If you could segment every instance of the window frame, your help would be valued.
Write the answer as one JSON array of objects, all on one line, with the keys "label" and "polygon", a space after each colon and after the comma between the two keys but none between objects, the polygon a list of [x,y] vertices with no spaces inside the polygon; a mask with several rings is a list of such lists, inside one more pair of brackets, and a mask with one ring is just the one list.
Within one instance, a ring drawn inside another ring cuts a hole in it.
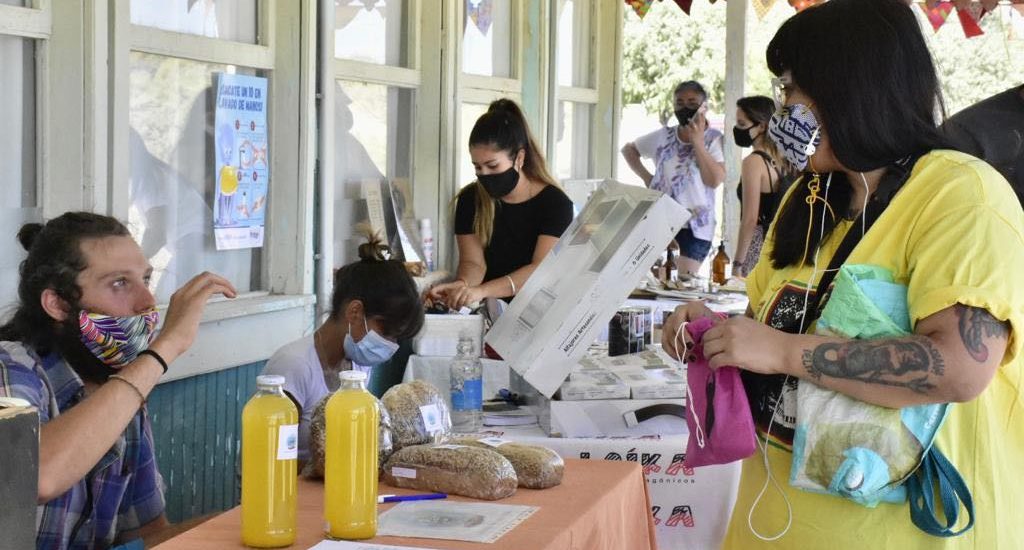
[{"label": "window frame", "polygon": [[[583,33],[573,36],[574,44],[572,66],[573,82],[580,80],[589,82],[591,86],[563,85],[558,82],[559,71],[557,51],[561,38],[559,34],[559,0],[551,0],[550,29],[552,49],[549,83],[549,137],[547,151],[553,172],[557,173],[558,159],[556,132],[558,127],[559,102],[569,102],[568,108],[573,108],[573,127],[564,130],[572,132],[573,159],[570,179],[592,179],[596,173],[595,158],[599,157],[594,138],[599,120],[597,114],[602,97],[598,87],[598,69],[597,65],[601,17],[602,10],[587,9],[574,12],[574,16],[587,18],[587,26]],[[575,104],[590,106],[588,117],[576,117]],[[586,154],[581,155],[575,150],[585,132]],[[585,66],[579,66],[579,58],[584,51],[588,62]],[[592,0],[588,8],[594,8],[602,0]]]}]

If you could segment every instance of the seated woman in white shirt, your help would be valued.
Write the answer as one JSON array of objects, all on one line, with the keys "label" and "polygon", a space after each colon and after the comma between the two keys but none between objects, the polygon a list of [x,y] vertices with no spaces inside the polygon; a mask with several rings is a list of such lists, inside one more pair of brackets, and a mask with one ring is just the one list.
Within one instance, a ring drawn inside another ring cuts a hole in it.
[{"label": "seated woman in white shirt", "polygon": [[371,238],[359,247],[360,260],[339,268],[335,273],[330,316],[312,334],[281,347],[269,360],[262,374],[284,375],[286,381],[283,389],[295,403],[300,413],[299,436],[299,460],[305,462],[309,457],[309,426],[315,407],[325,396],[339,388],[339,372],[351,369],[353,363],[362,367],[372,367],[389,360],[398,348],[398,341],[410,338],[419,332],[424,322],[424,311],[415,284],[402,263],[384,258],[384,247],[377,238]]}]

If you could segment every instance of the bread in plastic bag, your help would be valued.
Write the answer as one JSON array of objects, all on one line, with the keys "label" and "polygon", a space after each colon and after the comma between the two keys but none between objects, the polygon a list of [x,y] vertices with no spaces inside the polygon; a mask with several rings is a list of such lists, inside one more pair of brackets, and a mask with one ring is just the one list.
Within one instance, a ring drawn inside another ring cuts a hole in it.
[{"label": "bread in plastic bag", "polygon": [[[314,478],[323,478],[325,470],[325,440],[326,436],[325,423],[326,419],[325,412],[327,403],[333,394],[329,394],[318,403],[311,418],[309,444],[310,460],[303,470],[304,475]],[[378,469],[380,469],[393,451],[392,433],[390,416],[386,408],[378,399],[378,405],[380,412],[380,419],[378,439]]]},{"label": "bread in plastic bag", "polygon": [[504,456],[512,465],[517,475],[519,487],[534,489],[544,489],[556,486],[561,483],[564,471],[564,461],[554,450],[541,446],[521,444],[494,437],[483,438],[471,437],[453,437],[446,442],[457,445],[465,445],[482,448],[488,448]]},{"label": "bread in plastic bag", "polygon": [[383,395],[382,400],[384,405],[390,413],[394,448],[396,451],[407,446],[440,442],[451,430],[451,419],[448,405],[440,392],[432,384],[417,380],[393,386]]},{"label": "bread in plastic bag", "polygon": [[458,495],[484,500],[496,500],[508,497],[515,493],[518,481],[514,468],[508,460],[493,450],[472,446],[450,445],[416,445],[402,448],[394,453],[385,464],[381,478],[384,483],[396,487]]}]

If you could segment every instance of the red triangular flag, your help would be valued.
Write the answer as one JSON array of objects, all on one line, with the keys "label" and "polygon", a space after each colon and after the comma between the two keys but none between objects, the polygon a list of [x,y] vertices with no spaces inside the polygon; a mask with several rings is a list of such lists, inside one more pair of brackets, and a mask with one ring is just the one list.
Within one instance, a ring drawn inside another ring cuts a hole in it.
[{"label": "red triangular flag", "polygon": [[966,37],[970,38],[984,34],[984,32],[977,23],[977,20],[969,10],[957,8],[957,13]]},{"label": "red triangular flag", "polygon": [[679,7],[683,11],[689,16],[692,4],[692,0],[675,0],[675,2]]},{"label": "red triangular flag", "polygon": [[934,30],[937,32],[946,21],[953,8],[952,2],[946,1],[940,1],[933,7],[929,7],[925,4],[918,4],[927,17]]},{"label": "red triangular flag", "polygon": [[798,12],[803,10],[807,8],[823,2],[825,0],[788,0],[789,4]]}]

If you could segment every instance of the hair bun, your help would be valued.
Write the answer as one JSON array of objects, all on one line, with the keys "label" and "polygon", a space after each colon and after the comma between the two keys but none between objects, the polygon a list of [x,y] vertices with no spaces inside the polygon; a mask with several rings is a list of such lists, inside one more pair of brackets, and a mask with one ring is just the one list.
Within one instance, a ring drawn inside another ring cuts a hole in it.
[{"label": "hair bun", "polygon": [[26,251],[29,251],[40,233],[44,228],[43,224],[33,222],[24,224],[17,233],[17,238],[19,242]]},{"label": "hair bun", "polygon": [[358,254],[361,261],[385,261],[389,259],[390,247],[383,242],[379,232],[375,231],[366,223],[359,223],[356,228],[357,233],[361,233],[366,238],[366,242],[358,246]]}]

